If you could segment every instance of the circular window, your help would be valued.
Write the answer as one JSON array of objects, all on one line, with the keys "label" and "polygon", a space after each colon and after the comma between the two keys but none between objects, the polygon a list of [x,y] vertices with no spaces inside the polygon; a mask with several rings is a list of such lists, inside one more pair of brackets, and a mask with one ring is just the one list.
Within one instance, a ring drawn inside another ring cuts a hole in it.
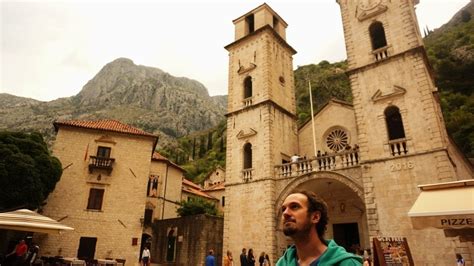
[{"label": "circular window", "polygon": [[342,129],[338,128],[331,131],[329,133],[326,138],[326,143],[328,148],[334,151],[337,151],[344,150],[347,145],[348,145],[349,141],[349,137],[346,131]]}]

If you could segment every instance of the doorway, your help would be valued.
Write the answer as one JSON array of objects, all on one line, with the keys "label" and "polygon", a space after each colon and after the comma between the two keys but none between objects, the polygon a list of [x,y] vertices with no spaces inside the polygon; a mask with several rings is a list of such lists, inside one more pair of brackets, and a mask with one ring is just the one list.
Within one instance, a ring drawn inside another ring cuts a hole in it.
[{"label": "doorway", "polygon": [[91,237],[81,237],[80,240],[77,256],[77,258],[90,260],[94,259],[95,253],[96,248],[97,238]]},{"label": "doorway", "polygon": [[358,223],[343,223],[339,224],[333,224],[333,233],[334,241],[340,246],[344,247],[348,252],[357,253],[360,248],[360,241],[359,236]]}]

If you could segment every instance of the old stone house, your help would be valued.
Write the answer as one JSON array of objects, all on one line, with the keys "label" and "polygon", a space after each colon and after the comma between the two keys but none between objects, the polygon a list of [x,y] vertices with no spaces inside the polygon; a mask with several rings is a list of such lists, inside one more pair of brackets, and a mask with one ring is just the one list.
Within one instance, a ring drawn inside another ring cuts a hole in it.
[{"label": "old stone house", "polygon": [[180,167],[154,151],[158,140],[157,136],[145,132],[115,120],[100,120],[96,121],[62,121],[54,123],[57,134],[52,153],[59,158],[64,168],[62,176],[55,189],[50,195],[44,208],[44,214],[61,221],[73,227],[74,231],[58,235],[38,235],[36,240],[40,243],[42,256],[53,256],[74,257],[88,259],[102,259],[109,258],[125,260],[128,265],[138,264],[139,254],[152,235],[151,223],[155,219],[177,218],[176,210],[180,203],[184,170]]},{"label": "old stone house", "polygon": [[[431,228],[415,230],[407,214],[420,193],[418,185],[467,179],[473,179],[473,169],[447,135],[440,108],[438,96],[419,30],[415,12],[417,0],[395,1],[338,0],[341,10],[349,67],[348,73],[354,100],[352,104],[333,99],[314,116],[314,138],[311,121],[298,129],[297,124],[292,57],[297,52],[286,40],[286,22],[265,3],[233,21],[235,28],[235,40],[225,47],[229,53],[229,75],[228,96],[224,234],[224,249],[239,255],[241,248],[253,248],[257,254],[263,251],[269,253],[274,262],[291,242],[282,233],[280,225],[280,206],[287,195],[298,189],[312,190],[321,195],[328,203],[330,220],[326,237],[333,238],[344,247],[370,249],[373,237],[406,237],[416,265],[450,265],[456,253],[462,253],[470,264],[474,255],[474,243],[457,236],[445,236],[442,230]],[[295,153],[306,159],[290,162]]]}]

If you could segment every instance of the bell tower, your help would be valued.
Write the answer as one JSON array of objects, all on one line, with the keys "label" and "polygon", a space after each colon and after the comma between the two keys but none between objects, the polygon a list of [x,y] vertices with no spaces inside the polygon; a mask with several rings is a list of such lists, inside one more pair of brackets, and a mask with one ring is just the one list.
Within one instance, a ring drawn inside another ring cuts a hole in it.
[{"label": "bell tower", "polygon": [[229,68],[226,169],[226,205],[224,219],[224,251],[231,250],[237,259],[243,247],[269,253],[272,259],[276,259],[274,198],[276,191],[274,172],[274,166],[290,160],[290,156],[298,151],[297,137],[295,95],[292,57],[296,52],[286,41],[285,31],[287,26],[286,22],[265,3],[234,20],[235,30],[235,41],[225,47],[229,53]]},{"label": "bell tower", "polygon": [[454,256],[452,247],[460,242],[446,238],[440,230],[426,229],[422,231],[413,230],[407,214],[418,195],[417,185],[472,178],[472,171],[447,135],[439,103],[437,90],[435,86],[415,14],[415,6],[420,1],[416,0],[393,1],[389,0],[337,0],[341,10],[349,68],[348,73],[351,85],[361,156],[362,174],[370,237],[381,236],[407,236],[416,264],[450,264],[446,258]]}]

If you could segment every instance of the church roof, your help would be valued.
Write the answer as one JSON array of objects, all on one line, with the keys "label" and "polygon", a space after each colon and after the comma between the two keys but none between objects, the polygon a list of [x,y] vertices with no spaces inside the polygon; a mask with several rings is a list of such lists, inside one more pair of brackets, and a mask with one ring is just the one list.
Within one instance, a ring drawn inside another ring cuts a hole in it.
[{"label": "church roof", "polygon": [[[330,105],[335,103],[341,105],[343,105],[350,108],[353,108],[353,104],[345,101],[334,98],[332,98],[326,102],[315,114],[314,112],[314,117],[315,117]],[[307,123],[311,121],[311,117],[310,116],[307,120],[298,127],[298,130],[302,129]]]}]

